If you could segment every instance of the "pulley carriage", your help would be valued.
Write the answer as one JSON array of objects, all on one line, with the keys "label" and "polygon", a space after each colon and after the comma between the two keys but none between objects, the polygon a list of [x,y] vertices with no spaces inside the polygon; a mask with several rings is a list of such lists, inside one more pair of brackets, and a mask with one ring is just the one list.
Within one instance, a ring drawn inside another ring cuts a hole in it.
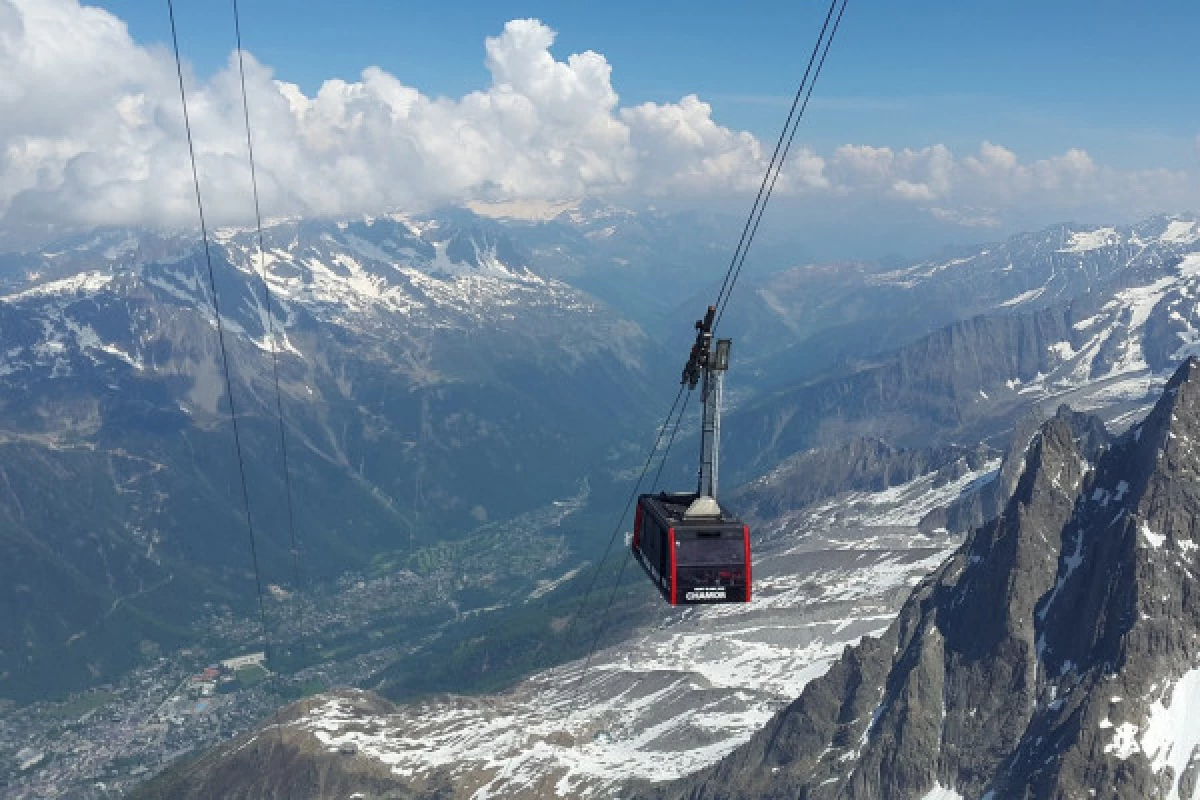
[{"label": "pulley carriage", "polygon": [[749,601],[751,596],[751,552],[748,526],[722,509],[716,499],[719,457],[721,382],[729,364],[730,339],[713,341],[712,330],[715,308],[710,306],[704,318],[696,322],[697,336],[681,380],[690,390],[701,384],[703,401],[701,455],[697,492],[642,494],[638,500],[631,543],[632,553],[671,605]]}]

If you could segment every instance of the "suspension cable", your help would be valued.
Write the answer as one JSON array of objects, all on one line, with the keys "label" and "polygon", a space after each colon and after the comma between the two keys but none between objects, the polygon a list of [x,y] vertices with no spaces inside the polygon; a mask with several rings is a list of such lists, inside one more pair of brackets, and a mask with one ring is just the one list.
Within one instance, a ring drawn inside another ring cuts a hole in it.
[{"label": "suspension cable", "polygon": [[[594,587],[596,580],[622,526],[629,509],[652,463],[658,447],[666,430],[672,427],[671,422],[682,397],[685,402],[679,413],[680,420],[688,400],[684,395],[684,388],[682,384],[665,418],[660,426],[652,449],[626,502],[603,555],[592,572],[591,579],[582,599],[564,629],[563,636],[567,641],[575,624],[580,617]],[[584,667],[569,701],[568,718],[574,713],[574,699],[577,695],[579,686],[586,675],[597,641],[593,638]],[[515,757],[508,760],[504,768],[495,780],[502,781],[517,762]],[[626,550],[626,559],[622,561],[616,584],[618,587],[629,555]],[[672,443],[679,426],[679,419],[676,420],[671,437]],[[669,450],[669,443],[668,450],[664,452],[664,461]],[[609,606],[613,600],[610,594]]]},{"label": "suspension cable", "polygon": [[[593,657],[602,635],[606,631],[609,620],[609,613],[622,580],[626,568],[632,557],[630,549],[626,549],[618,574],[609,595],[603,612],[600,617],[600,624],[594,635],[582,670],[573,690],[570,706],[573,711],[584,681],[589,671]],[[691,396],[690,392],[685,396],[666,446],[658,469],[649,489],[652,494],[657,487],[680,427],[682,420],[686,413],[686,408]]]},{"label": "suspension cable", "polygon": [[[731,277],[727,276],[727,288],[723,288],[723,298],[718,300],[718,312],[713,325],[714,332],[723,316],[734,286],[744,265],[747,253],[760,224],[766,205],[772,194],[793,142],[800,123],[811,99],[813,90],[820,74],[849,0],[841,0],[841,6],[828,37],[824,42],[824,46],[803,102],[791,126],[791,130],[781,157],[775,165],[773,176],[770,166],[767,174],[771,179],[756,217],[752,209],[751,215],[754,219],[753,225],[739,256],[735,255],[737,265]],[[814,57],[821,46],[820,38],[813,52]],[[830,12],[836,4],[839,0],[832,0]]]},{"label": "suspension cable", "polygon": [[685,398],[684,402],[676,419],[674,427],[670,436],[658,469],[650,487],[650,493],[652,493],[658,485],[667,462],[667,458],[673,445],[679,430],[682,420],[686,413],[686,409],[691,396],[690,391]]},{"label": "suspension cable", "polygon": [[191,169],[193,180],[212,304],[216,322],[217,334],[226,394],[229,399],[229,413],[238,465],[239,478],[254,572],[263,647],[269,663],[271,649],[265,608],[264,595],[254,530],[243,450],[230,372],[228,351],[226,345],[217,289],[201,195],[195,151],[188,110],[173,4],[173,0],[167,0],[180,95]]},{"label": "suspension cable", "polygon": [[[288,446],[287,423],[282,404],[279,371],[279,362],[273,308],[273,297],[269,282],[265,259],[264,236],[255,162],[252,132],[247,95],[238,0],[232,0],[243,111],[256,223],[259,264],[266,310],[279,438],[286,502],[286,512],[292,561],[293,584],[297,593],[302,589],[300,558],[297,540]],[[296,605],[299,633],[303,645],[305,625],[302,599],[298,598]]]},{"label": "suspension cable", "polygon": [[[712,328],[714,332],[724,312],[766,208],[793,142],[800,122],[804,114],[849,0],[831,0],[829,8],[771,158],[714,304],[718,310]],[[606,627],[607,617],[630,556],[627,552],[609,595],[598,629],[593,638],[581,672],[576,682],[571,701],[572,711],[600,639]],[[657,485],[686,407],[686,399],[676,421],[651,489]],[[649,459],[629,501],[636,494],[649,466]],[[629,506],[627,502],[617,526],[618,531],[625,518]],[[650,458],[662,437],[661,428]],[[668,425],[675,406],[667,418]],[[590,596],[591,585],[584,597]]]},{"label": "suspension cable", "polygon": [[831,0],[830,6],[819,34],[817,44],[814,48],[782,128],[777,139],[774,149],[756,196],[725,275],[714,305],[719,305],[725,295],[740,254],[747,245],[747,236],[756,213],[761,205],[765,205],[764,195],[766,191],[769,179],[774,169],[786,137],[791,126],[803,94],[821,42],[824,38],[837,1]]},{"label": "suspension cable", "polygon": [[564,641],[570,633],[581,615],[594,588],[596,581],[626,518],[630,507],[635,499],[652,463],[659,446],[684,395],[685,385],[681,385],[667,414],[660,427],[652,448],[630,493],[622,509],[619,519],[614,527],[602,556],[594,568],[587,588],[580,602],[564,630]]}]

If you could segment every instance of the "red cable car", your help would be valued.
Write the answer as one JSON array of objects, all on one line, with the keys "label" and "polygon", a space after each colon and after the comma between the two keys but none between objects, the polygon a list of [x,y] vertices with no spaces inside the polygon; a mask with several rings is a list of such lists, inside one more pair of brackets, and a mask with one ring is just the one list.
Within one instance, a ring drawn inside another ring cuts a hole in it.
[{"label": "red cable car", "polygon": [[710,497],[693,494],[671,494],[663,493],[640,495],[637,506],[632,541],[632,553],[671,605],[731,602],[749,602],[751,598],[751,563],[749,530],[747,525],[723,512]]},{"label": "red cable car", "polygon": [[703,405],[699,485],[696,493],[674,493],[642,494],[638,499],[631,545],[634,556],[671,605],[751,601],[751,552],[748,526],[722,509],[716,500],[720,429],[721,382],[729,363],[730,339],[718,340],[713,349],[712,330],[715,308],[710,305],[704,319],[696,322],[697,337],[681,380],[692,390],[703,379],[702,399]]}]

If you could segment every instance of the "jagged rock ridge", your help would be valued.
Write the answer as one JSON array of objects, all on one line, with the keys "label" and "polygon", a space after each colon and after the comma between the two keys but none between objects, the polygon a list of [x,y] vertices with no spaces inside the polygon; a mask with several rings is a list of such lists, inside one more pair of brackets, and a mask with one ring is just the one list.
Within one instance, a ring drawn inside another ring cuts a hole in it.
[{"label": "jagged rock ridge", "polygon": [[[953,532],[965,534],[998,516],[1003,510],[1016,489],[1026,467],[1025,455],[1029,445],[1041,426],[1043,419],[1036,410],[1016,423],[1002,459],[1002,465],[995,479],[976,492],[965,493],[948,506],[937,508],[920,521],[920,528],[927,531],[943,529]],[[1099,419],[1090,414],[1072,412],[1061,415],[1072,428],[1075,436],[1100,444],[1107,443],[1109,436]]]},{"label": "jagged rock ridge", "polygon": [[1200,586],[1196,578],[1200,545],[1200,456],[1193,447],[1200,430],[1200,362],[1192,358],[1175,373],[1149,417],[1109,446],[1097,428],[1064,411],[1044,425],[1030,444],[1017,490],[1000,517],[973,532],[957,553],[916,588],[888,632],[848,650],[824,677],[808,685],[801,697],[744,746],[710,769],[648,794],[661,798],[975,798],[1142,797],[1200,798],[1200,731],[1193,718],[1200,705]]}]

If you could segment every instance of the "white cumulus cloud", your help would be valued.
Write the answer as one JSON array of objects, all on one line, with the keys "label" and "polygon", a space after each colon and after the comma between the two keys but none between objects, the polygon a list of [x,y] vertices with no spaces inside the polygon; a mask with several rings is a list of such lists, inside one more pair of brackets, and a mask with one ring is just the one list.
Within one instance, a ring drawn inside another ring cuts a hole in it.
[{"label": "white cumulus cloud", "polygon": [[[602,55],[589,51],[558,60],[549,52],[556,34],[539,20],[513,20],[484,44],[491,85],[457,99],[433,98],[377,67],[367,68],[356,83],[329,79],[310,97],[246,53],[247,87],[264,208],[270,214],[340,214],[399,206],[410,208],[473,200],[552,199],[635,190],[658,194],[749,189],[765,165],[755,137],[716,124],[710,106],[692,95],[674,103],[621,108],[611,82],[611,66]],[[188,223],[193,217],[184,135],[173,60],[168,51],[140,46],[113,15],[66,0],[0,0],[0,147],[0,212],[7,221],[51,221],[61,224],[138,223]],[[246,219],[248,178],[236,53],[224,68],[202,84],[188,75],[189,105],[205,201],[216,223]],[[795,158],[799,183],[821,185],[820,160],[803,153]]]},{"label": "white cumulus cloud", "polygon": [[[739,205],[757,189],[770,152],[754,135],[718,124],[711,106],[694,94],[669,102],[622,106],[611,82],[612,67],[603,55],[588,50],[559,60],[551,53],[556,33],[537,19],[512,20],[484,43],[490,85],[458,98],[432,97],[380,68],[365,68],[358,81],[327,80],[311,97],[247,53],[245,63],[263,210],[269,216],[304,214],[335,215],[476,201],[558,201],[590,195],[649,198],[732,198]],[[72,0],[0,0],[0,234],[21,226],[123,224],[193,225],[195,212],[173,56],[165,48],[136,43],[118,17]],[[1000,145],[984,141],[977,153],[957,154],[940,143],[910,150],[850,143],[823,153],[797,143],[776,189],[777,195],[820,204],[826,211],[864,200],[921,210],[932,219],[964,226],[1000,224],[1017,209],[1041,208],[1053,218],[1085,208],[1121,215],[1196,204],[1195,176],[1167,169],[1126,171],[1105,167],[1077,148],[1051,158],[1027,161]],[[215,224],[246,223],[252,216],[236,53],[223,68],[202,82],[185,70],[205,208]]]},{"label": "white cumulus cloud", "polygon": [[1152,212],[1193,207],[1200,199],[1195,174],[1163,168],[1123,170],[1100,165],[1085,151],[1074,147],[1059,155],[1028,161],[1002,146],[985,140],[976,152],[958,155],[942,144],[916,149],[845,145],[836,149],[828,169],[834,185],[845,194],[870,192],[925,211],[940,221],[968,227],[1001,227],[1009,220],[1050,222],[1080,213],[1106,218],[1126,218]]}]

